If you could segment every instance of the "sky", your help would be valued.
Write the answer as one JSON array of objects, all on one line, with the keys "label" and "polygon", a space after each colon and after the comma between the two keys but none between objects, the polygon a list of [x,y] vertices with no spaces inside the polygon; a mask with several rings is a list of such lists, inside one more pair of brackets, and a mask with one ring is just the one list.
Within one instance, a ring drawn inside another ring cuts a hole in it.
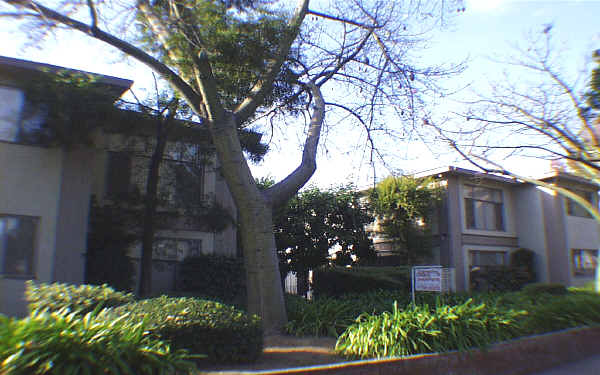
[{"label": "sky", "polygon": [[[457,88],[468,87],[455,96],[431,109],[441,115],[448,111],[461,111],[461,99],[467,99],[476,93],[486,91],[489,82],[500,80],[506,67],[492,61],[510,56],[512,45],[523,44],[527,35],[538,33],[547,25],[552,24],[553,39],[561,56],[561,62],[567,75],[574,79],[577,74],[585,74],[586,61],[590,61],[591,51],[600,48],[600,0],[530,0],[467,0],[465,9],[448,29],[436,33],[430,43],[430,49],[423,52],[423,59],[434,62],[459,62],[467,59],[467,68],[465,72],[447,82],[447,86]],[[51,38],[40,47],[24,48],[27,40],[13,23],[0,19],[0,55],[25,59],[135,80],[134,89],[139,96],[144,96],[144,87],[152,87],[152,73],[144,66],[133,61],[126,60],[112,49],[87,37]],[[364,156],[360,151],[352,152],[343,149],[344,135],[324,134],[318,158],[318,169],[309,184],[325,187],[340,184],[353,183],[361,188],[372,183],[374,171],[364,163]],[[409,173],[447,165],[470,166],[458,160],[458,156],[447,152],[431,143],[398,144],[390,163],[394,170]],[[301,157],[302,133],[287,133],[284,138],[271,146],[271,151],[260,165],[251,166],[256,177],[282,178],[297,166]],[[528,175],[547,167],[547,163],[528,158],[504,161],[507,166],[517,172]],[[377,168],[375,178],[384,177],[390,172],[382,168]]]}]

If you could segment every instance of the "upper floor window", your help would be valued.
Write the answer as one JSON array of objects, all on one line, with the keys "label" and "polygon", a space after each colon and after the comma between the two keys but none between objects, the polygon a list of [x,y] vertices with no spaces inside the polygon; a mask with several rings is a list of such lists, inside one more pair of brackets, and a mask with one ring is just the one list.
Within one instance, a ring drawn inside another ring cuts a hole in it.
[{"label": "upper floor window", "polygon": [[128,193],[131,191],[132,158],[130,153],[126,152],[108,152],[106,182],[106,196],[113,196]]},{"label": "upper floor window", "polygon": [[572,249],[572,260],[573,274],[576,276],[590,276],[594,275],[597,266],[598,258],[598,251],[596,250]]},{"label": "upper floor window", "polygon": [[33,217],[0,215],[0,254],[2,262],[2,273],[6,276],[33,277],[34,273],[34,251],[35,241],[38,223],[38,218]]},{"label": "upper floor window", "polygon": [[0,116],[0,141],[28,144],[38,144],[43,142],[49,135],[48,130],[44,126],[44,121],[45,115],[43,109],[27,105],[22,91],[15,88],[0,86]]},{"label": "upper floor window", "polygon": [[[567,214],[571,216],[583,217],[588,218],[592,218],[589,212],[582,206],[578,203],[572,200],[567,198],[566,200],[567,210]],[[588,202],[595,206],[594,193],[591,191],[587,191],[575,189],[568,189],[583,198]]]},{"label": "upper floor window", "polygon": [[468,229],[503,231],[505,230],[503,215],[503,195],[501,190],[477,186],[465,185],[464,190],[465,215],[466,219],[466,225]]}]

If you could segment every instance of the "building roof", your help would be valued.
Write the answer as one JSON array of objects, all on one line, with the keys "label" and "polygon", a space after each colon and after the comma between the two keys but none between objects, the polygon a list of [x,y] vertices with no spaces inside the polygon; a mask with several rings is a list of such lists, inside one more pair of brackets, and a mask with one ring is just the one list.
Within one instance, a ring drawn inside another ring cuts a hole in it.
[{"label": "building roof", "polygon": [[500,175],[471,170],[463,168],[452,166],[442,167],[423,171],[414,174],[413,177],[430,177],[446,175],[460,175],[472,177],[483,178],[503,183],[514,184],[520,184],[521,182],[514,178]]},{"label": "building roof", "polygon": [[[458,175],[483,178],[509,184],[529,184],[514,177],[508,177],[501,175],[494,174],[471,170],[453,166],[446,166],[415,173],[413,177],[430,177],[448,175]],[[551,172],[538,177],[533,177],[536,179],[545,182],[553,182],[564,181],[572,183],[576,183],[590,186],[599,189],[598,185],[589,180],[564,171],[555,170]]]},{"label": "building roof", "polygon": [[31,73],[43,75],[43,74],[65,72],[88,75],[94,78],[97,83],[104,86],[108,89],[107,94],[112,95],[115,100],[131,87],[133,81],[131,80],[95,73],[79,70],[66,68],[49,64],[25,60],[3,56],[0,56],[0,73],[4,72],[13,75],[27,75],[27,79],[31,80]]}]

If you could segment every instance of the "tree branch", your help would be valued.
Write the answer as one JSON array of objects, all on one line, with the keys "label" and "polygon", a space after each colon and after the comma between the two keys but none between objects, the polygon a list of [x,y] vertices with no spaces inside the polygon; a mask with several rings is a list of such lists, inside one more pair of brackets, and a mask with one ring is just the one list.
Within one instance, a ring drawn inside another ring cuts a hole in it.
[{"label": "tree branch", "polygon": [[300,28],[308,11],[309,0],[299,0],[299,4],[292,18],[288,23],[288,29],[285,36],[281,41],[274,59],[267,65],[267,69],[260,79],[256,82],[245,100],[240,103],[234,111],[237,124],[239,125],[247,121],[253,115],[256,110],[263,102],[283,64],[289,53],[290,49],[300,30]]},{"label": "tree branch", "polygon": [[[94,38],[102,41],[133,57],[151,68],[173,85],[188,102],[192,106],[197,106],[201,99],[197,93],[184,81],[174,72],[170,68],[142,50],[108,33],[61,14],[34,1],[20,0],[5,0],[5,2],[15,7],[21,7],[37,13],[42,17],[55,21]],[[199,110],[198,113],[203,113]]]},{"label": "tree branch", "polygon": [[274,208],[278,207],[286,203],[301,187],[305,185],[316,170],[316,158],[318,145],[323,122],[325,114],[325,105],[322,94],[319,87],[312,82],[309,85],[315,101],[314,108],[303,152],[301,164],[289,175],[283,180],[264,191],[263,194],[267,200],[271,203]]}]

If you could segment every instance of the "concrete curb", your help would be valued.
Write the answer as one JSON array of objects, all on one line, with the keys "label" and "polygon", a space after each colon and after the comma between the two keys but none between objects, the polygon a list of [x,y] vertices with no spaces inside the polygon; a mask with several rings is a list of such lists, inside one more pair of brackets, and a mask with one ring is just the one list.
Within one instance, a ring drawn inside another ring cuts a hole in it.
[{"label": "concrete curb", "polygon": [[265,371],[223,372],[227,374],[298,375],[364,375],[368,374],[421,375],[525,375],[549,369],[565,363],[580,360],[595,354],[600,354],[600,327],[587,327],[566,330],[547,334],[521,338],[496,344],[485,350],[475,350],[467,352],[447,352],[396,358],[347,362],[330,365]]}]

